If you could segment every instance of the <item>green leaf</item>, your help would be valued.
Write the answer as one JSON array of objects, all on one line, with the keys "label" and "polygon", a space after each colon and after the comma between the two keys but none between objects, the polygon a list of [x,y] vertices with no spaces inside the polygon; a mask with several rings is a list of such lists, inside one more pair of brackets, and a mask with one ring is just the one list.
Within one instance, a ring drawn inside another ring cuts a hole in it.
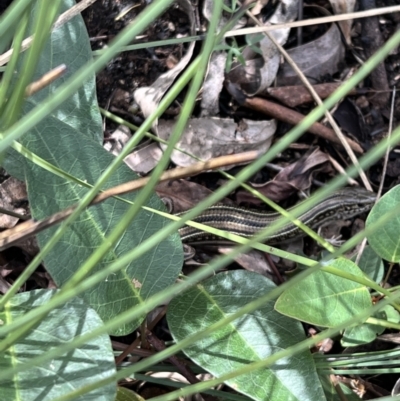
[{"label": "green leaf", "polygon": [[[43,50],[34,79],[39,79],[43,74],[60,65],[65,64],[67,68],[66,72],[54,83],[46,87],[34,95],[28,98],[24,108],[28,112],[52,93],[75,73],[82,65],[91,60],[91,48],[83,18],[79,15],[66,24],[52,32],[51,38]],[[96,140],[100,145],[102,141],[102,122],[97,103],[95,80],[95,75],[90,80],[86,81],[83,86],[58,109],[51,114],[55,117],[53,130],[57,129],[57,120],[62,121],[71,126],[78,137],[84,135]],[[16,152],[10,150],[10,156],[5,161],[4,168],[13,175],[21,180],[25,180],[24,171],[27,164]],[[75,0],[64,0],[60,12],[61,13],[75,5]],[[24,71],[18,71],[14,74],[18,77]],[[19,69],[21,69],[22,60],[19,61]],[[26,140],[20,142],[24,144]]]},{"label": "green leaf", "polygon": [[[325,375],[321,375],[320,378],[325,394],[327,401],[343,401],[343,397],[339,396],[334,384],[329,378],[329,377]],[[344,384],[339,381],[338,380],[337,385],[345,396],[347,401],[359,401],[360,399],[355,393],[355,392]]]},{"label": "green leaf", "polygon": [[[362,344],[367,344],[375,340],[376,336],[381,334],[385,331],[386,327],[383,325],[378,324],[364,323],[364,324],[346,329],[341,340],[342,347],[355,347]],[[372,317],[382,320],[386,320],[389,322],[398,324],[400,317],[399,312],[390,305],[385,305],[379,312],[375,313]]]},{"label": "green leaf", "polygon": [[[381,334],[385,331],[386,327],[376,324],[364,323],[364,324],[354,327],[346,329],[341,340],[342,347],[349,347],[356,346],[369,343],[375,340],[377,335]],[[393,323],[398,323],[400,316],[398,311],[394,309],[391,305],[385,305],[380,311],[372,316],[376,318],[382,320],[386,320]]]},{"label": "green leaf", "polygon": [[369,324],[363,324],[358,326],[350,328],[345,330],[341,339],[341,345],[344,347],[353,347],[364,344],[367,344],[375,340],[377,334],[381,334],[386,329],[381,326]]},{"label": "green leaf", "polygon": [[[365,286],[337,276],[321,271],[317,271],[306,278],[289,290],[284,291],[277,301],[275,306],[276,310],[283,314],[300,320],[312,324],[325,327],[333,327],[344,322],[372,305],[368,290]],[[364,276],[361,271],[352,261],[342,258],[330,261],[328,265],[355,275]]]},{"label": "green leaf", "polygon": [[[183,350],[193,361],[214,375],[218,377],[256,361],[264,359],[278,351],[297,343],[305,338],[304,331],[300,323],[279,314],[274,310],[272,301],[255,312],[243,316],[223,328],[216,331],[208,337]],[[235,312],[240,308],[275,288],[274,284],[266,278],[254,273],[238,270],[216,275],[171,301],[168,310],[167,317],[172,336],[177,342],[211,325]],[[245,374],[226,382],[232,388],[256,400],[286,401],[291,400],[324,400],[323,394],[310,353],[306,351],[289,358],[281,359],[269,369],[260,369],[249,374]]]},{"label": "green leaf", "polygon": [[[382,280],[384,275],[384,265],[382,260],[373,249],[372,247],[366,246],[359,261],[358,265],[363,272],[370,278],[379,284]],[[357,258],[355,257],[352,259],[354,260]]]},{"label": "green leaf", "polygon": [[[400,261],[400,210],[398,215],[393,217],[390,221],[376,229],[372,233],[367,236],[369,243],[378,255],[391,262],[396,263]],[[367,228],[378,220],[387,213],[400,206],[400,186],[396,186],[384,195],[372,209],[368,216],[366,223]]]},{"label": "green leaf", "polygon": [[145,401],[144,398],[143,398],[136,393],[124,387],[118,387],[117,394],[115,401]]},{"label": "green leaf", "polygon": [[[115,364],[110,340],[107,335],[101,335],[68,353],[43,364],[15,374],[12,380],[0,382],[0,392],[2,401],[13,400],[35,401],[40,399],[41,401],[52,400],[84,386],[95,383],[115,374]],[[89,307],[80,298],[76,298],[54,309],[33,329],[5,352],[0,354],[0,369],[5,370],[27,363],[32,359],[49,352],[51,349],[69,342],[74,338],[90,332],[103,325],[102,321],[95,311]],[[3,324],[9,324],[32,309],[48,302],[57,291],[43,290],[37,290],[18,294],[6,304],[4,311],[0,314],[0,318]],[[116,393],[116,383],[97,389],[76,399],[82,400],[110,401],[114,400]]]},{"label": "green leaf", "polygon": [[[66,172],[92,185],[112,161],[114,157],[103,149],[98,140],[101,134],[100,118],[96,101],[93,78],[90,84],[86,85],[79,93],[63,105],[54,113],[32,129],[21,141],[28,149]],[[172,284],[180,272],[183,258],[180,237],[176,234],[155,245],[153,249],[101,283],[82,296],[99,314],[106,321],[134,306],[144,302],[148,297]],[[45,266],[59,287],[63,285],[98,247],[124,215],[129,205],[119,200],[111,199],[82,213],[77,221],[71,226],[45,259]],[[41,219],[76,203],[87,193],[87,189],[57,176],[18,156],[14,161],[24,168],[32,217]],[[56,65],[66,62],[70,74],[77,70],[88,57],[90,50],[87,34],[82,28],[81,17],[75,17],[67,26],[59,29],[52,36],[41,59],[39,75]],[[102,270],[108,265],[168,224],[168,220],[147,211],[142,211],[115,246],[96,267],[92,273]],[[138,178],[127,166],[122,165],[109,181],[104,189]],[[116,335],[123,335],[131,332],[140,324],[140,320],[129,322],[112,333]],[[38,235],[38,241],[41,248],[51,238],[57,227],[53,227]],[[154,194],[145,205],[160,210],[165,210],[163,203]],[[39,93],[28,100],[27,107],[32,108],[43,99],[43,94]],[[9,172],[18,176],[21,171],[9,157],[7,167]],[[129,194],[123,197],[131,202],[135,200],[136,194]],[[56,81],[46,92],[51,93],[60,84]]]},{"label": "green leaf", "polygon": [[390,305],[386,305],[379,311],[376,317],[380,319],[383,319],[393,323],[399,323],[400,319],[400,315],[398,311],[392,306]]}]

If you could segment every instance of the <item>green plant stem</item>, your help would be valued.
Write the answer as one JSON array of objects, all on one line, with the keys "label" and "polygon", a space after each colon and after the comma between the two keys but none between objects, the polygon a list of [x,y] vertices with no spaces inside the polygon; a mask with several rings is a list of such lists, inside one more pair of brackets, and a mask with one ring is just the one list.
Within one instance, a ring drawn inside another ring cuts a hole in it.
[{"label": "green plant stem", "polygon": [[[31,81],[44,46],[50,34],[52,26],[55,20],[61,4],[61,0],[38,0],[36,7],[36,18],[34,28],[34,39],[21,68],[24,72],[16,82],[15,86],[4,110],[2,117],[2,129],[8,129],[20,117],[23,103],[25,99],[25,92],[26,88]],[[18,53],[15,54],[19,57]]]},{"label": "green plant stem", "polygon": [[[320,374],[325,374],[332,375],[330,374],[339,375],[371,375],[394,374],[399,374],[400,372],[400,367],[398,368],[388,368],[374,369],[370,368],[362,369],[345,369],[339,370],[341,369],[335,370],[337,369],[329,370],[323,370],[317,372]],[[381,398],[375,400],[379,401],[384,400]],[[393,401],[395,401],[395,398],[389,398]]]},{"label": "green plant stem", "polygon": [[3,115],[3,110],[5,106],[9,93],[11,83],[13,78],[17,63],[19,54],[22,44],[22,42],[26,33],[29,21],[29,15],[30,11],[28,8],[21,17],[21,21],[18,23],[16,31],[13,42],[13,47],[14,51],[9,63],[8,64],[5,72],[1,81],[0,94],[0,115]]},{"label": "green plant stem", "polygon": [[1,40],[0,47],[0,55],[4,52],[8,45],[11,41],[14,35],[15,29],[18,25],[24,13],[31,8],[32,0],[20,0],[16,1],[13,1],[9,7],[3,13],[0,18],[0,36]]},{"label": "green plant stem", "polygon": [[397,323],[381,319],[375,318],[376,317],[371,317],[365,322],[367,323],[380,326],[382,327],[389,328],[393,329],[400,330],[400,323]]},{"label": "green plant stem", "polygon": [[[121,52],[133,51],[143,49],[166,46],[171,45],[179,45],[185,43],[196,41],[203,41],[206,37],[206,35],[194,35],[196,36],[191,36],[179,38],[169,39],[157,41],[141,43],[136,44],[127,46],[121,48]],[[102,55],[107,49],[100,49],[92,52],[92,54],[94,57]]]},{"label": "green plant stem", "polygon": [[395,349],[393,350],[376,351],[351,354],[332,354],[328,355],[318,354],[314,354],[315,363],[322,368],[325,367],[352,366],[368,366],[375,363],[380,364],[386,363],[386,361],[398,361],[400,354],[400,349]]}]

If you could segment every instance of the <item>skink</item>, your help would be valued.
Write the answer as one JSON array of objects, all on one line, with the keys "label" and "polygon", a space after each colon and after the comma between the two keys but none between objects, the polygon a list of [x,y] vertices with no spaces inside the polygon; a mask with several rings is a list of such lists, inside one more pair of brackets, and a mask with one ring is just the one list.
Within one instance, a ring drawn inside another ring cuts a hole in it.
[{"label": "skink", "polygon": [[[320,203],[299,216],[299,220],[310,228],[314,230],[334,220],[345,220],[370,210],[374,204],[376,198],[375,194],[364,189],[360,188],[344,188],[333,193]],[[257,210],[218,204],[211,207],[198,216],[193,221],[200,223],[222,230],[245,237],[250,237],[282,217],[279,213],[258,211]],[[301,229],[292,223],[288,223],[280,229],[266,238],[266,242],[271,245],[286,242],[290,240],[304,236],[305,234]],[[184,243],[195,243],[212,240],[218,238],[198,229],[188,226],[184,226],[179,231],[181,238]],[[287,210],[291,212],[297,205]],[[179,212],[178,216],[184,214]]]}]

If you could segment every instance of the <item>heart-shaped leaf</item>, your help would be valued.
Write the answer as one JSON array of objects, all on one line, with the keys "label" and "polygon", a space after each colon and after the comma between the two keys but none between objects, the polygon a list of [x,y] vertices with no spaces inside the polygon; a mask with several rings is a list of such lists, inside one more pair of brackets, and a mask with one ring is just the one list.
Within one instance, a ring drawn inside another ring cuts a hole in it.
[{"label": "heart-shaped leaf", "polygon": [[373,232],[368,235],[368,242],[378,255],[391,262],[396,263],[400,261],[400,237],[399,233],[400,227],[400,186],[396,186],[386,193],[372,209],[367,219],[366,224],[367,228],[376,222],[387,213],[397,209],[399,213],[382,226],[376,228]]},{"label": "heart-shaped leaf", "polygon": [[[64,355],[51,360],[38,366],[33,366],[28,370],[20,371],[7,381],[2,380],[0,384],[1,400],[49,401],[59,397],[84,386],[95,383],[115,374],[115,362],[110,340],[108,335],[101,335]],[[72,341],[76,337],[81,336],[102,326],[103,322],[94,310],[89,307],[78,297],[51,311],[45,318],[26,335],[0,355],[0,371],[5,372],[9,368],[14,368],[27,363],[32,359],[47,353],[54,348]],[[10,324],[34,308],[46,304],[56,292],[48,290],[36,290],[15,295],[5,306],[4,311],[0,313],[0,320],[5,324]],[[99,388],[81,397],[75,399],[84,400],[111,401],[115,399],[116,391],[116,384],[112,384]]]},{"label": "heart-shaped leaf", "polygon": [[[317,271],[306,278],[292,288],[283,292],[277,301],[275,306],[276,310],[283,314],[300,320],[312,324],[325,327],[333,327],[344,322],[372,305],[368,290],[365,286],[323,271]],[[330,261],[328,265],[355,275],[363,276],[361,270],[352,261],[342,258]]]},{"label": "heart-shaped leaf", "polygon": [[[363,252],[359,261],[358,265],[363,272],[370,278],[379,284],[383,278],[384,274],[384,266],[383,262],[381,258],[374,250],[371,246],[366,246]],[[351,260],[355,261],[356,257]]]},{"label": "heart-shaped leaf", "polygon": [[[48,117],[30,130],[20,142],[32,152],[71,175],[92,185],[112,161],[114,157],[104,150],[98,140],[101,135],[101,121],[96,100],[93,77],[70,99]],[[94,287],[83,296],[105,321],[126,310],[145,301],[148,297],[172,284],[180,272],[183,258],[180,237],[176,234],[155,245],[153,249]],[[45,259],[45,267],[59,286],[63,285],[98,247],[124,215],[129,205],[120,200],[110,199],[83,212],[78,220],[71,226]],[[26,180],[30,205],[33,217],[41,219],[70,206],[80,200],[88,190],[73,182],[55,175],[12,152],[6,160],[6,168],[10,173]],[[58,64],[66,64],[68,70],[67,79],[90,58],[91,51],[88,38],[81,17],[77,16],[63,27],[56,29],[43,52],[36,75],[40,76]],[[95,268],[92,273],[101,270],[166,225],[169,220],[143,210],[114,247]],[[123,164],[108,182],[104,189],[132,180],[138,176]],[[124,335],[134,330],[140,324],[140,320],[129,322],[112,333],[115,335]],[[44,94],[40,92],[28,99],[25,109],[29,111],[44,99]],[[39,246],[44,246],[57,228],[51,228],[38,235]],[[145,205],[160,210],[165,210],[162,203],[154,194]],[[50,94],[60,85],[58,81],[46,88],[45,94]],[[75,3],[71,0],[64,0],[64,10]],[[123,197],[134,202],[135,193]]]},{"label": "heart-shaped leaf", "polygon": [[[301,324],[274,311],[274,303],[270,301],[258,310],[243,316],[221,329],[215,331],[208,337],[185,349],[184,352],[194,361],[209,372],[218,377],[253,362],[264,359],[278,351],[295,344],[306,338]],[[177,297],[169,305],[167,317],[171,333],[177,342],[213,324],[235,312],[240,308],[275,288],[274,284],[266,278],[251,272],[237,270],[217,275]],[[262,369],[237,377],[226,382],[231,387],[255,400],[300,400],[323,400],[324,397],[310,352],[306,351],[289,358],[281,359],[269,369]]]}]

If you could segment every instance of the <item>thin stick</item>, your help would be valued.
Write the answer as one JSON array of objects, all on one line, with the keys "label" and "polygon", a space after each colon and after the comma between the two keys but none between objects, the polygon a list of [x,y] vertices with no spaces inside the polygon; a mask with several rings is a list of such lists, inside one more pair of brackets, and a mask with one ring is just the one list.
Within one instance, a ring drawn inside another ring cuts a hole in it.
[{"label": "thin stick", "polygon": [[[306,117],[304,115],[286,107],[259,97],[254,97],[252,98],[247,98],[241,105],[269,115],[281,121],[294,125],[296,125]],[[307,131],[334,143],[341,144],[341,142],[335,134],[333,130],[317,122],[309,127]],[[352,149],[358,153],[362,154],[363,150],[359,144],[349,138],[345,138],[347,142]]]},{"label": "thin stick", "polygon": [[62,75],[63,75],[67,68],[65,64],[61,64],[61,65],[49,71],[40,78],[37,81],[33,82],[26,87],[25,94],[27,97],[31,96],[39,91],[45,87],[49,85],[57,79]]},{"label": "thin stick", "polygon": [[[39,221],[29,220],[22,223],[13,228],[4,231],[0,233],[0,250],[4,250],[17,242],[36,234],[62,221],[72,214],[78,205],[73,205],[44,219]],[[251,162],[261,155],[257,150],[248,152],[215,158],[205,162],[200,162],[184,168],[180,167],[164,172],[160,178],[160,182],[174,179],[183,178],[197,174],[204,171],[217,169],[225,166]],[[94,198],[89,206],[97,204],[111,197],[128,193],[144,187],[151,178],[146,177],[119,185],[102,192]]]},{"label": "thin stick", "polygon": [[[368,190],[372,191],[372,188],[365,173],[359,165],[358,160],[353,151],[352,147],[347,139],[341,131],[339,127],[328,110],[324,113],[337,137],[347,153],[350,159],[357,169],[360,177],[364,185]],[[279,52],[283,55],[286,61],[292,68],[296,73],[303,83],[307,88],[318,105],[322,105],[322,101],[308,80],[300,69],[293,60],[288,53],[269,32],[264,32],[264,33],[274,45],[278,48]],[[256,19],[248,12],[247,14],[251,16],[251,17],[258,25],[262,26],[261,22]],[[321,131],[322,124],[318,131],[322,132]]]},{"label": "thin stick", "polygon": [[291,28],[314,25],[319,24],[325,24],[333,22],[346,20],[350,19],[365,18],[372,16],[386,14],[394,13],[400,11],[400,6],[396,6],[386,7],[379,8],[372,10],[342,14],[327,17],[323,17],[305,20],[286,23],[266,26],[260,27],[246,28],[242,28],[237,30],[232,30],[223,35],[224,37],[239,36],[263,32],[270,31],[278,29],[287,28]]}]

